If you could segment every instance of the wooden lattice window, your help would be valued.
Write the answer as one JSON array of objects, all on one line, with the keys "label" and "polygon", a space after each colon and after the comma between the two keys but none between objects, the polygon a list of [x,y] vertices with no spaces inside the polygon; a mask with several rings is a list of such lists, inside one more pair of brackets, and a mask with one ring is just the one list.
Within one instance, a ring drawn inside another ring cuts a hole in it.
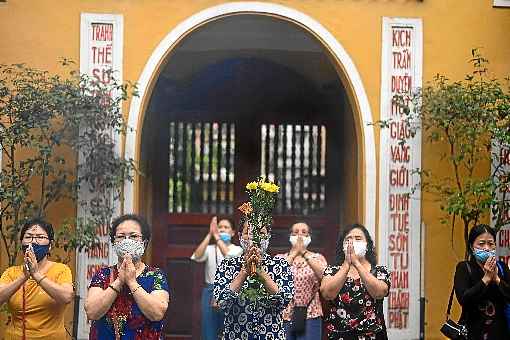
[{"label": "wooden lattice window", "polygon": [[267,125],[263,124],[261,128],[261,163],[260,173],[269,179],[277,182],[281,187],[276,213],[281,214],[291,214],[318,215],[324,212],[326,197],[326,127],[322,125],[291,125],[287,124],[277,125],[271,124]]},{"label": "wooden lattice window", "polygon": [[180,213],[207,213],[228,214],[232,213],[234,197],[234,178],[235,127],[233,123],[210,122],[170,122],[169,162],[169,212]]}]

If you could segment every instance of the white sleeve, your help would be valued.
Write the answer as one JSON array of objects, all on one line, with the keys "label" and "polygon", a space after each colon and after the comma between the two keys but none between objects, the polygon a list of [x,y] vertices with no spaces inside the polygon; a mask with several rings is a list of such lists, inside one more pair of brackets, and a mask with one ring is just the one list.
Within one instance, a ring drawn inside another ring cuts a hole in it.
[{"label": "white sleeve", "polygon": [[232,245],[234,246],[229,247],[229,249],[225,257],[226,258],[230,258],[234,257],[241,256],[243,252],[243,249],[240,247],[236,245]]}]

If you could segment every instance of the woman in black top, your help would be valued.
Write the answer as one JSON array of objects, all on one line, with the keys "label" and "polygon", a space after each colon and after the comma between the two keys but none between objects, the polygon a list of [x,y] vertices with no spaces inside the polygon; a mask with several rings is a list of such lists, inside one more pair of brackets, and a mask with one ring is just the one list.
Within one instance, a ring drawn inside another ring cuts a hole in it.
[{"label": "woman in black top", "polygon": [[499,266],[500,270],[496,262],[495,246],[496,235],[495,231],[487,225],[480,224],[472,228],[469,234],[468,240],[470,257],[468,261],[462,261],[457,265],[454,282],[456,297],[463,308],[461,318],[465,323],[468,329],[468,340],[510,340],[510,334],[504,313],[505,305],[510,302],[510,272],[505,264]]},{"label": "woman in black top", "polygon": [[376,256],[373,241],[366,228],[360,224],[353,224],[345,228],[339,239],[337,252],[338,258],[338,266],[329,266],[325,269],[320,289],[322,296],[327,300],[331,300],[331,307],[325,318],[325,322],[328,339],[333,340],[388,340],[382,310],[382,299],[388,295],[390,287],[390,275],[386,267],[376,265]]}]

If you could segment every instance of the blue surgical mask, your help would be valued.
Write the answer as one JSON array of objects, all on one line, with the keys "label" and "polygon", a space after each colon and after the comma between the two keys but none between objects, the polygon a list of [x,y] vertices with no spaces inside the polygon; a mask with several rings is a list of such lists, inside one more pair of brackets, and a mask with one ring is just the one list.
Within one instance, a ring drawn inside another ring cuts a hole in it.
[{"label": "blue surgical mask", "polygon": [[[41,245],[34,243],[32,243],[32,248],[36,258],[37,262],[40,262],[44,257],[48,255],[49,251],[50,245]],[[25,253],[29,246],[30,245],[22,245],[23,254],[24,253]]]},{"label": "blue surgical mask", "polygon": [[226,243],[230,243],[231,241],[231,237],[232,237],[229,233],[225,232],[220,232],[219,235],[221,240]]},{"label": "blue surgical mask", "polygon": [[473,254],[476,259],[477,260],[482,263],[485,263],[489,257],[494,256],[496,256],[496,251],[494,250],[488,250],[488,251],[481,249],[474,248],[473,250]]}]

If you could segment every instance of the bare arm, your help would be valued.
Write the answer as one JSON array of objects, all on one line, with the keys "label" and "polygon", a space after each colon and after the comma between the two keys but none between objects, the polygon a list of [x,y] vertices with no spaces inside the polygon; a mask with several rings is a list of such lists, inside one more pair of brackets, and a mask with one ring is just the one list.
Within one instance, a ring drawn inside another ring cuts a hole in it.
[{"label": "bare arm", "polygon": [[248,275],[246,271],[243,266],[240,271],[235,277],[232,281],[230,285],[230,290],[237,293],[239,291],[243,284],[246,279],[247,279]]},{"label": "bare arm", "polygon": [[49,279],[39,271],[39,266],[34,253],[30,248],[25,255],[25,261],[30,263],[31,273],[32,277],[43,290],[54,300],[59,304],[67,304],[71,302],[74,294],[74,292],[72,284],[68,283],[61,284],[54,282]]},{"label": "bare arm", "polygon": [[169,301],[169,295],[167,291],[163,290],[156,290],[149,293],[141,286],[140,286],[136,280],[129,282],[128,285],[129,289],[130,289],[135,300],[142,313],[151,321],[158,321],[162,320],[168,307]]},{"label": "bare arm", "polygon": [[326,265],[320,258],[312,256],[308,250],[303,256],[306,261],[308,264],[312,269],[315,275],[319,280],[319,281],[322,279],[324,270],[326,266]]},{"label": "bare arm", "polygon": [[40,287],[59,304],[67,304],[71,302],[73,298],[74,294],[74,290],[72,284],[67,283],[59,284],[48,279],[44,276],[39,273],[34,273],[33,277]]},{"label": "bare arm", "polygon": [[276,294],[279,292],[279,288],[277,284],[273,281],[269,274],[263,270],[259,270],[258,273],[259,277],[261,278],[265,288],[266,288],[267,293],[271,295]]},{"label": "bare arm", "polygon": [[210,242],[211,235],[212,234],[208,233],[199,245],[195,250],[193,254],[196,259],[197,259],[201,258],[204,254],[206,249]]},{"label": "bare arm", "polygon": [[0,284],[0,306],[7,302],[16,291],[28,280],[28,276],[24,275],[23,275],[11,282],[6,284]]},{"label": "bare arm", "polygon": [[[104,290],[99,287],[93,287],[89,288],[87,297],[84,305],[88,320],[97,320],[104,316],[111,307],[117,297],[118,294],[121,290],[123,285],[122,280],[118,278],[110,284],[115,288],[113,289],[109,287]],[[116,289],[117,291],[113,290]]]},{"label": "bare arm", "polygon": [[368,270],[362,265],[358,262],[353,263],[353,264],[357,270],[359,275],[367,290],[370,295],[375,299],[381,299],[385,297],[388,293],[388,286],[385,282],[378,279]]},{"label": "bare arm", "polygon": [[333,276],[327,275],[323,277],[321,282],[320,291],[323,297],[327,300],[331,300],[335,299],[344,285],[347,278],[347,274],[350,268],[350,264],[345,261],[340,267],[337,273]]}]

